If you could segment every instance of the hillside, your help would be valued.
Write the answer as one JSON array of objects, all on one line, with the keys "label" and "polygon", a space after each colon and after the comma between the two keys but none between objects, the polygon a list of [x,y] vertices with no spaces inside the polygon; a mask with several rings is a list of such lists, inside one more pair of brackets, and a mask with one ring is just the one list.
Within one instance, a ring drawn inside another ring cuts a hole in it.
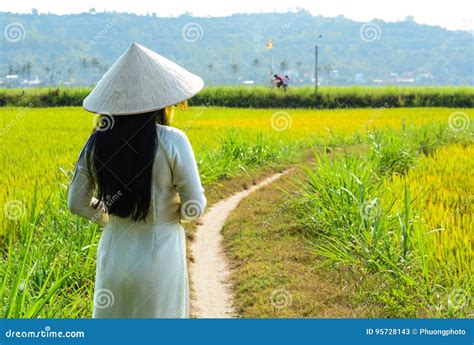
[{"label": "hillside", "polygon": [[[91,86],[130,43],[136,41],[178,62],[190,70],[203,76],[207,84],[237,84],[251,79],[263,84],[268,83],[270,65],[273,58],[275,72],[289,74],[294,84],[311,84],[314,71],[314,45],[319,45],[319,76],[322,85],[378,84],[473,85],[474,42],[470,32],[450,31],[437,27],[418,24],[411,19],[394,23],[375,20],[369,24],[353,21],[342,17],[330,18],[312,15],[304,11],[293,13],[237,14],[232,16],[204,18],[185,15],[173,18],[164,18],[154,14],[146,16],[127,14],[93,12],[70,15],[0,13],[4,34],[0,43],[0,76],[4,86],[18,86],[19,81],[24,79],[35,80],[37,75],[41,85],[69,84]],[[265,43],[273,37],[273,50],[265,50]],[[18,79],[6,78],[7,75],[18,75]]]}]

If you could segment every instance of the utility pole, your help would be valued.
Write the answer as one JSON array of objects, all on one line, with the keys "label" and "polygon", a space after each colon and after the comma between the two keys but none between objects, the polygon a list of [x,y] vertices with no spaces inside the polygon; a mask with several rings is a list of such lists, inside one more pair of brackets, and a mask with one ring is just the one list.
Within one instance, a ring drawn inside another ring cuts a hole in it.
[{"label": "utility pole", "polygon": [[315,68],[314,72],[315,84],[315,92],[317,92],[318,88],[318,45],[315,45]]},{"label": "utility pole", "polygon": [[315,92],[319,91],[318,90],[318,43],[320,38],[321,40],[322,36],[323,35],[319,34],[316,40],[315,51],[315,68],[314,72],[315,84]]}]

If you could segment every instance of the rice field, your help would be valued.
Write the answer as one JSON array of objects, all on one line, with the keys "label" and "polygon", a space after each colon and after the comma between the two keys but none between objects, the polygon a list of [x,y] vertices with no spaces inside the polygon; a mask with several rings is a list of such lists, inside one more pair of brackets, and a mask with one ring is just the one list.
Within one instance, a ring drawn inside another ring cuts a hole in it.
[{"label": "rice field", "polygon": [[[313,146],[339,147],[360,144],[370,147],[363,157],[321,162],[302,184],[307,208],[301,213],[304,226],[314,233],[314,245],[318,254],[326,255],[329,261],[394,275],[393,281],[418,288],[415,297],[434,308],[425,310],[426,315],[458,316],[467,315],[466,304],[472,273],[472,200],[473,186],[469,174],[472,169],[472,136],[471,109],[431,108],[395,108],[327,110],[293,109],[250,109],[211,107],[189,107],[187,112],[176,111],[173,125],[185,131],[194,147],[204,185],[208,185],[276,163],[294,163]],[[98,227],[69,214],[66,203],[67,187],[75,161],[81,148],[94,126],[94,116],[77,107],[39,108],[0,108],[0,222],[0,243],[3,253],[0,258],[2,313],[5,317],[88,317],[91,309],[95,264],[95,250],[100,233]],[[340,182],[358,198],[357,202],[347,203],[342,193],[327,193]],[[454,293],[458,304],[462,302],[463,307],[452,308],[454,302],[444,299]],[[375,199],[380,200],[380,212],[373,213],[371,203]],[[394,298],[389,289],[397,285],[389,285],[382,295],[388,300]],[[332,232],[320,232],[323,223]],[[368,214],[361,218],[361,205]],[[381,227],[381,220],[394,227]],[[341,196],[340,204],[335,203],[335,196]],[[438,295],[443,302],[435,302]]]},{"label": "rice field", "polygon": [[[322,145],[339,145],[361,141],[367,129],[375,126],[382,128],[400,128],[403,122],[418,126],[434,123],[447,124],[453,109],[445,108],[396,108],[333,110],[317,110],[295,109],[291,110],[265,109],[236,109],[205,107],[192,107],[186,112],[177,111],[173,125],[184,130],[190,138],[197,156],[204,184],[209,183],[219,178],[240,172],[256,161],[252,155],[256,152],[281,151],[280,156],[290,157],[287,151],[299,151],[299,148],[317,144]],[[94,123],[94,116],[79,108],[27,108],[1,108],[0,113],[0,164],[2,168],[0,178],[0,200],[1,204],[11,199],[29,199],[37,182],[41,198],[46,197],[56,186],[55,181],[63,179],[64,171],[71,169],[83,144],[92,130]],[[242,147],[246,145],[248,152],[237,152],[231,148],[236,145]],[[249,145],[266,147],[263,151],[253,150]],[[236,158],[231,155],[241,155]],[[278,155],[273,159],[279,159]]]}]

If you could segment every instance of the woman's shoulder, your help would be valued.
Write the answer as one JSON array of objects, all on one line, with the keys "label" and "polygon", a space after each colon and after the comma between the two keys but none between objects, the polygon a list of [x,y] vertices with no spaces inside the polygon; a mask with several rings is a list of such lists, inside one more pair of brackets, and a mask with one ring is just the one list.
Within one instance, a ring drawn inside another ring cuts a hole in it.
[{"label": "woman's shoulder", "polygon": [[188,141],[188,139],[184,131],[181,130],[175,127],[157,124],[158,138],[162,140],[166,145],[174,145],[172,144],[178,145],[189,142]]}]

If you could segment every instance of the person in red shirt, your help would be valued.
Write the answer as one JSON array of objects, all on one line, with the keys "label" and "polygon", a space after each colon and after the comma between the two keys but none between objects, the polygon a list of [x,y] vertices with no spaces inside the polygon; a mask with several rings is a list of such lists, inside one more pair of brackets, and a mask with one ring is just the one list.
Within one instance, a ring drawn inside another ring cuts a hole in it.
[{"label": "person in red shirt", "polygon": [[276,85],[278,89],[279,88],[285,84],[285,80],[280,76],[276,74],[275,73],[273,81]]}]

